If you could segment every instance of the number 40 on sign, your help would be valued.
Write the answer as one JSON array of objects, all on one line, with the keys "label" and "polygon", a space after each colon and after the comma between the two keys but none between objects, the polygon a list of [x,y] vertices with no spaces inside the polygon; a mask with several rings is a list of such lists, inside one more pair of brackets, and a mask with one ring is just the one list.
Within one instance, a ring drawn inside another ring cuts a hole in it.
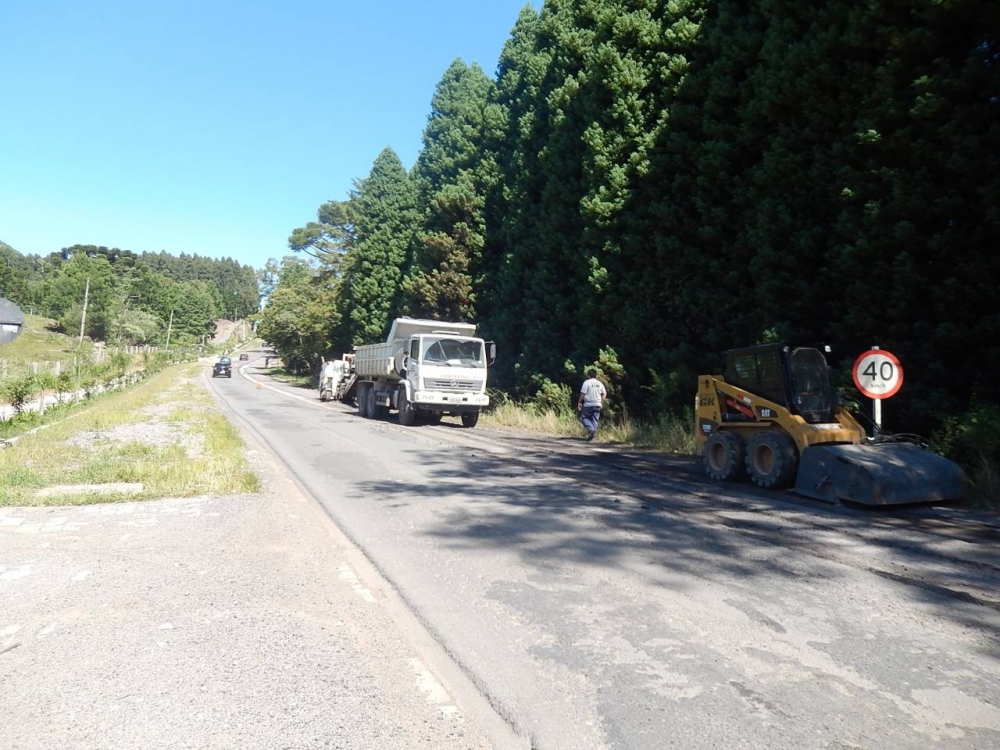
[{"label": "number 40 on sign", "polygon": [[853,377],[855,385],[862,394],[872,399],[879,400],[889,398],[897,393],[903,384],[903,370],[898,358],[886,350],[876,349],[871,349],[858,357],[853,368]]}]

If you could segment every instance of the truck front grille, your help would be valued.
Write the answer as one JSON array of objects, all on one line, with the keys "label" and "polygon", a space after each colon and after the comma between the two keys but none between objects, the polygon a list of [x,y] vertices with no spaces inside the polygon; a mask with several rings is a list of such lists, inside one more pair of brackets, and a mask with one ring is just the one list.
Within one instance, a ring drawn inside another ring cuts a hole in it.
[{"label": "truck front grille", "polygon": [[469,380],[428,379],[425,382],[427,388],[432,390],[453,391],[469,391],[478,392],[481,387],[481,381]]}]

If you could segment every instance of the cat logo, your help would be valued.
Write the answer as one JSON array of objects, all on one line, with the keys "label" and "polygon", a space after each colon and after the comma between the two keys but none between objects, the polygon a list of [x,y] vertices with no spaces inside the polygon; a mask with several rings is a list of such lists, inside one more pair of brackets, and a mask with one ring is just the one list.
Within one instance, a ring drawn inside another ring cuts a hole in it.
[{"label": "cat logo", "polygon": [[760,408],[760,417],[767,419],[774,418],[775,416],[774,410],[767,408]]}]

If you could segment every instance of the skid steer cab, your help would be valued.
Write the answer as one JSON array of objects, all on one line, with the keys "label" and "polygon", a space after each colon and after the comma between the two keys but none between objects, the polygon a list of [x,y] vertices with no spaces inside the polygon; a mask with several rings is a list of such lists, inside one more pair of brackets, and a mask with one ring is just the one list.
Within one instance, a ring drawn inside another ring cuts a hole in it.
[{"label": "skid steer cab", "polygon": [[770,344],[726,351],[724,374],[699,376],[695,408],[696,445],[707,474],[715,480],[749,480],[763,488],[783,489],[793,485],[795,493],[830,502],[844,501],[868,505],[887,505],[936,502],[963,497],[966,478],[958,465],[913,443],[868,438],[866,431],[848,410],[836,404],[829,382],[828,366],[824,354],[815,348]]}]

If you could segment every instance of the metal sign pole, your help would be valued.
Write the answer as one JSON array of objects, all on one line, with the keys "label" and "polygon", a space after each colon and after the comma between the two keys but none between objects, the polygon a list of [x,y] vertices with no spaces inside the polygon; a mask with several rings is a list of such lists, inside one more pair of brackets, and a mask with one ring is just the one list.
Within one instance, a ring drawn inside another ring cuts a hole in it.
[{"label": "metal sign pole", "polygon": [[[882,423],[882,416],[881,399],[873,399],[873,413],[875,426],[878,433],[881,433]],[[878,346],[873,346],[870,348],[874,351],[878,351],[880,347]]]}]

